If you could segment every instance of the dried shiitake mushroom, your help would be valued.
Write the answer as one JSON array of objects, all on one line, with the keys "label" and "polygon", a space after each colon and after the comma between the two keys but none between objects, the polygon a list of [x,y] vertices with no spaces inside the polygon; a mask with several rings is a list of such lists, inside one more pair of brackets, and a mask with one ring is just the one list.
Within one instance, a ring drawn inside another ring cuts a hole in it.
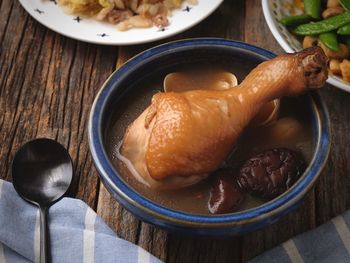
[{"label": "dried shiitake mushroom", "polygon": [[274,149],[268,150],[253,157],[246,161],[240,171],[238,182],[243,189],[257,196],[265,198],[273,198],[283,193],[293,185],[297,181],[304,171],[305,167],[305,163],[299,153],[285,148],[278,148]]}]

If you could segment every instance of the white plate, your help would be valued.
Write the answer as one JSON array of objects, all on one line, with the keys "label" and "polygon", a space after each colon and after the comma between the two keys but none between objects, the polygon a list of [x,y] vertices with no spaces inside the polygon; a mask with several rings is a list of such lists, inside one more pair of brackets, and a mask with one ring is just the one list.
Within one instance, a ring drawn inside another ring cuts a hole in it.
[{"label": "white plate", "polygon": [[170,25],[162,29],[155,27],[143,29],[133,29],[123,32],[118,31],[115,26],[107,23],[79,17],[67,14],[56,4],[56,0],[18,0],[24,8],[32,17],[45,26],[56,32],[71,38],[92,43],[110,45],[127,45],[144,43],[154,41],[168,37],[183,31],[197,24],[211,14],[224,0],[199,0],[198,5],[192,6],[185,2],[181,8],[173,11],[173,14],[170,18]]},{"label": "white plate", "polygon": [[[262,6],[265,19],[273,35],[277,41],[286,52],[293,52],[298,51],[302,49],[302,43],[282,25],[278,21],[283,17],[287,15],[293,15],[301,13],[293,4],[293,0],[262,0]],[[340,78],[334,75],[330,74],[327,82],[345,91],[350,92],[350,84],[345,82]]]}]

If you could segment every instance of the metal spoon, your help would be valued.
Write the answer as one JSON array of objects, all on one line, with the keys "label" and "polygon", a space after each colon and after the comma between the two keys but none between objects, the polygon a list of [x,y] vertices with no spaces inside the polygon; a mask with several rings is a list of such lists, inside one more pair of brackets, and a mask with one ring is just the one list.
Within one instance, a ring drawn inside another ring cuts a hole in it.
[{"label": "metal spoon", "polygon": [[25,200],[39,207],[40,211],[40,263],[50,262],[48,229],[47,228],[47,211],[49,207],[63,197],[70,185],[72,179],[73,171],[72,161],[68,152],[63,146],[55,141],[48,139],[37,139],[27,143],[19,149],[14,158],[12,165],[12,175],[14,187],[19,195]]}]

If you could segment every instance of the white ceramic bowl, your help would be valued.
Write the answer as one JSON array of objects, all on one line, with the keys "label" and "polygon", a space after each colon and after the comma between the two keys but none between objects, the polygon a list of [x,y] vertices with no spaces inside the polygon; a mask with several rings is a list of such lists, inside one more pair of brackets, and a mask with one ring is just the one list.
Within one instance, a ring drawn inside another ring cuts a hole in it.
[{"label": "white ceramic bowl", "polygon": [[[273,35],[277,41],[286,52],[293,52],[298,51],[302,49],[302,43],[282,25],[278,21],[283,17],[287,15],[293,15],[302,13],[293,4],[294,0],[262,0],[262,7],[264,16],[267,23]],[[345,82],[340,78],[334,75],[330,74],[327,82],[332,85],[337,87],[345,91],[350,92],[350,84]]]}]

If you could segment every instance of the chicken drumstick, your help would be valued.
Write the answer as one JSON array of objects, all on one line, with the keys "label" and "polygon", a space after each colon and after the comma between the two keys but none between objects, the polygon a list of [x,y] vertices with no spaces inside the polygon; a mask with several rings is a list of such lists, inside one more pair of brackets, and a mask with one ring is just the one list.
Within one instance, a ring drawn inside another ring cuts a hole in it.
[{"label": "chicken drumstick", "polygon": [[164,188],[179,188],[193,184],[203,179],[210,173],[219,168],[234,146],[238,138],[250,121],[258,112],[263,105],[272,100],[284,96],[296,96],[310,89],[317,89],[323,86],[327,78],[327,59],[321,48],[313,47],[294,54],[284,54],[257,66],[238,87],[223,91],[205,90],[196,90],[177,93],[173,92],[159,93],[153,96],[151,104],[128,128],[125,134],[121,149],[121,153],[133,166],[139,180],[151,187]]}]

